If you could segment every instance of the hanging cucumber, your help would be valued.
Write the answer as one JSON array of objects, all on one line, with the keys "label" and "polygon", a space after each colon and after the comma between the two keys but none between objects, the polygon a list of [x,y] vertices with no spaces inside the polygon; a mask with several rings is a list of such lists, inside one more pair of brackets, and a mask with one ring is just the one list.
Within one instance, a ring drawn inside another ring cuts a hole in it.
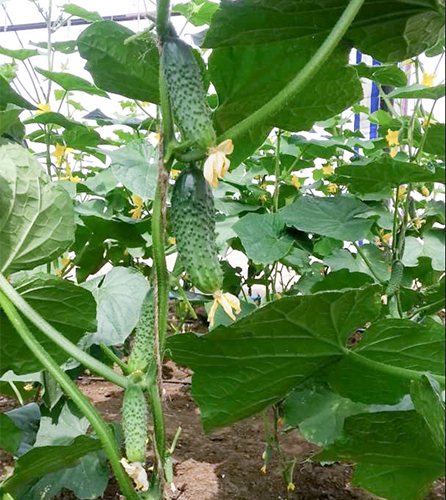
[{"label": "hanging cucumber", "polygon": [[148,408],[144,393],[140,385],[137,384],[128,386],[125,391],[122,409],[122,419],[125,441],[126,455],[129,462],[135,462],[144,463],[146,458],[146,450],[148,435]]},{"label": "hanging cucumber", "polygon": [[131,373],[139,370],[143,372],[147,371],[149,365],[153,364],[154,354],[154,347],[153,326],[154,322],[153,301],[153,293],[151,289],[145,297],[138,322],[135,328],[135,334],[131,352],[128,362],[128,367]]},{"label": "hanging cucumber", "polygon": [[200,69],[190,47],[185,43],[176,37],[170,36],[164,38],[162,48],[162,65],[164,72],[164,76],[171,106],[176,124],[180,130],[183,141],[190,141],[197,145],[204,153],[210,147],[215,145],[216,135],[208,108]]},{"label": "hanging cucumber", "polygon": [[194,165],[182,172],[176,181],[173,191],[171,216],[179,257],[193,285],[205,293],[211,294],[222,289],[223,281],[222,270],[217,255],[215,229],[215,211],[212,190],[204,178],[200,169]]},{"label": "hanging cucumber", "polygon": [[404,266],[400,260],[393,261],[392,267],[391,276],[386,289],[386,295],[389,296],[393,295],[396,291],[400,288],[404,270]]}]

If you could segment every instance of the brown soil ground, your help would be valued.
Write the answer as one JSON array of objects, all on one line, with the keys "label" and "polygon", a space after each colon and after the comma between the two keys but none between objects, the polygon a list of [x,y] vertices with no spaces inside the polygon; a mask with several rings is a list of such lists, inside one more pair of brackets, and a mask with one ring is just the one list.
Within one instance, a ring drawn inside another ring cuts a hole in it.
[{"label": "brown soil ground", "polygon": [[[189,394],[190,384],[190,373],[168,362],[165,372],[165,409],[168,440],[172,439],[179,425],[183,431],[175,453],[174,461],[176,494],[172,496],[173,500],[377,500],[372,496],[351,486],[352,468],[346,465],[321,466],[310,463],[307,459],[316,448],[301,439],[297,431],[284,435],[281,440],[284,454],[287,458],[298,457],[294,475],[295,491],[287,494],[277,462],[273,461],[267,474],[263,475],[260,470],[263,464],[261,457],[264,450],[265,442],[262,419],[252,418],[208,435],[204,435],[199,419],[199,411]],[[123,393],[121,389],[108,382],[92,377],[79,379],[79,385],[83,393],[92,400],[100,413],[108,421],[119,421]],[[426,500],[439,500],[445,498],[444,482],[437,482]],[[120,500],[116,484],[112,479],[102,500]],[[0,457],[0,470],[12,464],[10,457],[3,453]],[[0,402],[0,411],[7,411],[13,407],[12,401],[2,398]],[[56,500],[74,500],[74,496],[66,490]]]}]

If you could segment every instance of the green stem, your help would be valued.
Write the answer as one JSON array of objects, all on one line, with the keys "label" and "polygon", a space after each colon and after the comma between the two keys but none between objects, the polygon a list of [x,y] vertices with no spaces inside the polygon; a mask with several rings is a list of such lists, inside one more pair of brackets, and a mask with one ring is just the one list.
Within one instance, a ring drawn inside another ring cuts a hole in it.
[{"label": "green stem", "polygon": [[21,312],[26,317],[49,338],[61,348],[86,367],[119,386],[123,388],[127,387],[128,383],[127,379],[82,350],[66,338],[55,329],[32,308],[21,296],[4,277],[1,273],[0,276],[0,289]]},{"label": "green stem", "polygon": [[272,99],[254,113],[225,132],[218,138],[217,143],[230,139],[234,140],[260,124],[265,121],[280,110],[291,99],[296,95],[323,66],[343,37],[353,21],[363,4],[365,0],[350,0],[349,4],[340,18],[324,42],[306,65],[284,89]]},{"label": "green stem", "polygon": [[400,185],[398,185],[396,189],[395,199],[394,204],[394,217],[393,221],[392,240],[392,252],[393,260],[397,259],[396,252],[396,243],[397,239],[396,236],[398,221],[398,199],[400,187]]},{"label": "green stem", "polygon": [[121,457],[117,443],[110,429],[97,412],[92,404],[82,393],[75,384],[69,377],[59,366],[55,360],[48,354],[28,329],[23,320],[12,303],[4,293],[0,291],[0,304],[5,313],[16,330],[24,342],[34,355],[60,385],[65,392],[69,396],[82,412],[88,420],[94,429],[104,448],[122,492],[128,500],[137,500],[138,496],[135,491],[129,477],[121,465],[120,461]]},{"label": "green stem", "polygon": [[130,373],[128,366],[107,346],[103,343],[101,343],[100,346],[101,349],[104,353],[111,361],[115,363],[120,367],[124,374],[129,375]]},{"label": "green stem", "polygon": [[166,448],[165,427],[161,396],[159,392],[156,384],[150,384],[148,391],[150,399],[153,417],[155,441],[156,445],[156,450],[162,464],[164,463]]},{"label": "green stem", "polygon": [[275,159],[275,186],[273,202],[274,212],[278,212],[279,196],[279,189],[280,167],[280,155],[281,133],[280,129],[277,134],[276,156]]},{"label": "green stem", "polygon": [[424,134],[423,134],[421,142],[415,158],[415,162],[420,162],[421,158],[424,148],[428,132],[432,118],[435,107],[437,103],[437,100],[435,100],[432,107],[428,117],[427,124]]},{"label": "green stem", "polygon": [[412,319],[414,317],[418,314],[433,307],[442,306],[441,308],[443,308],[444,304],[444,300],[442,299],[440,300],[435,302],[418,308],[409,316],[408,315],[408,319]]},{"label": "green stem", "polygon": [[361,257],[370,271],[373,276],[378,283],[384,284],[384,281],[382,280],[378,277],[369,260],[361,248],[356,242],[353,243],[358,253]]},{"label": "green stem", "polygon": [[198,318],[194,309],[192,305],[188,299],[185,292],[178,279],[178,278],[171,274],[170,278],[173,284],[177,287],[179,292],[189,311],[191,315],[194,320],[197,320]]},{"label": "green stem", "polygon": [[160,37],[165,34],[168,29],[170,14],[170,0],[157,0],[157,16],[156,20],[157,32]]}]

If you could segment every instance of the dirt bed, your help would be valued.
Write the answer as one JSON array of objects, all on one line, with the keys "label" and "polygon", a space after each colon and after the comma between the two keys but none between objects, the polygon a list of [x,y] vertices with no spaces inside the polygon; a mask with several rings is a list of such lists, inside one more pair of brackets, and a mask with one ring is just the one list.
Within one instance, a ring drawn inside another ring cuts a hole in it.
[{"label": "dirt bed", "polygon": [[[199,418],[199,411],[190,396],[190,377],[188,372],[169,363],[166,370],[165,397],[165,409],[168,440],[172,439],[179,425],[183,431],[175,453],[175,484],[179,491],[172,497],[179,500],[375,500],[376,498],[351,486],[352,468],[346,465],[320,466],[309,463],[307,459],[316,448],[301,439],[297,431],[285,435],[283,441],[283,452],[288,458],[297,457],[298,461],[294,474],[295,491],[287,495],[277,463],[273,462],[267,474],[263,475],[260,470],[263,464],[261,458],[265,444],[262,419],[252,418],[207,435],[203,433]],[[108,421],[119,421],[123,391],[112,384],[95,378],[80,378],[79,386],[84,394],[91,399],[102,416]],[[426,500],[439,500],[445,498],[444,482],[438,482]],[[119,496],[115,482],[111,481],[102,500],[118,500]],[[58,496],[58,500],[72,500],[76,497],[67,491]],[[0,468],[11,465],[9,457],[3,454]],[[3,399],[2,412],[12,408],[9,400]]]}]

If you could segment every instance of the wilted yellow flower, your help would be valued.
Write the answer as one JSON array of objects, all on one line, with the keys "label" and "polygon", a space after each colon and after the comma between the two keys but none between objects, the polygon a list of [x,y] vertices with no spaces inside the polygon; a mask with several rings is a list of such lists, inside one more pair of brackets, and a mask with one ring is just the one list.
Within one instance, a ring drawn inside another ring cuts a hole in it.
[{"label": "wilted yellow flower", "polygon": [[267,465],[263,465],[260,470],[262,474],[266,475],[267,473]]},{"label": "wilted yellow flower", "polygon": [[337,184],[333,183],[330,183],[328,186],[328,191],[330,194],[334,194],[337,193],[339,188]]},{"label": "wilted yellow flower", "polygon": [[233,310],[234,310],[235,314],[239,314],[241,310],[240,302],[238,298],[232,294],[228,293],[223,293],[220,291],[218,291],[213,294],[214,300],[211,307],[208,317],[211,329],[214,325],[215,319],[215,314],[217,309],[220,304],[227,315],[234,321],[236,320]]},{"label": "wilted yellow flower", "polygon": [[392,148],[390,152],[390,156],[393,158],[395,158],[398,152],[398,147],[393,147],[395,148]]},{"label": "wilted yellow flower", "polygon": [[217,187],[218,183],[218,179],[222,179],[229,169],[230,165],[230,160],[226,157],[233,153],[234,148],[232,140],[229,139],[216,146],[208,149],[208,157],[205,162],[204,167],[204,171],[203,173],[206,180],[213,188]]},{"label": "wilted yellow flower", "polygon": [[135,208],[131,209],[129,212],[132,216],[132,218],[136,219],[140,219],[142,215],[142,211],[144,204],[142,199],[139,195],[135,194],[133,194],[131,199],[133,204]]},{"label": "wilted yellow flower", "polygon": [[394,131],[390,129],[388,129],[388,133],[385,137],[389,147],[398,146],[399,144],[399,131]]},{"label": "wilted yellow flower", "polygon": [[167,242],[168,244],[173,246],[174,245],[176,244],[176,239],[173,237],[169,237],[167,240]]},{"label": "wilted yellow flower", "polygon": [[24,385],[23,389],[28,392],[32,391],[33,389],[33,384],[31,383],[26,383],[28,384]]},{"label": "wilted yellow flower", "polygon": [[424,72],[423,71],[423,76],[422,85],[426,86],[427,87],[433,87],[434,83],[434,80],[436,76],[436,74],[428,74]]},{"label": "wilted yellow flower", "polygon": [[331,175],[334,171],[333,167],[328,163],[322,167],[323,173],[325,175]]},{"label": "wilted yellow flower", "polygon": [[397,199],[400,200],[400,201],[405,199],[407,191],[407,188],[403,186],[398,189]]},{"label": "wilted yellow flower", "polygon": [[174,180],[176,180],[178,176],[179,176],[181,172],[180,170],[172,169],[170,171],[170,177]]},{"label": "wilted yellow flower", "polygon": [[426,221],[425,220],[418,217],[414,219],[413,220],[414,226],[418,231]]},{"label": "wilted yellow flower", "polygon": [[40,114],[52,111],[49,103],[44,104],[40,103],[39,102],[37,106],[38,110],[37,109],[36,114]]},{"label": "wilted yellow flower", "polygon": [[292,178],[292,183],[296,189],[298,189],[302,186],[301,185],[299,178],[297,176],[293,175]]},{"label": "wilted yellow flower", "polygon": [[426,197],[427,197],[431,194],[430,193],[429,189],[425,186],[423,186],[421,190],[422,195]]},{"label": "wilted yellow flower", "polygon": [[140,462],[129,463],[125,458],[121,458],[121,463],[128,475],[134,481],[136,490],[144,491],[148,491],[149,485],[147,475],[147,473]]},{"label": "wilted yellow flower", "polygon": [[291,483],[288,483],[287,487],[287,491],[290,492],[294,491],[295,489],[295,484],[293,482],[289,482]]}]

